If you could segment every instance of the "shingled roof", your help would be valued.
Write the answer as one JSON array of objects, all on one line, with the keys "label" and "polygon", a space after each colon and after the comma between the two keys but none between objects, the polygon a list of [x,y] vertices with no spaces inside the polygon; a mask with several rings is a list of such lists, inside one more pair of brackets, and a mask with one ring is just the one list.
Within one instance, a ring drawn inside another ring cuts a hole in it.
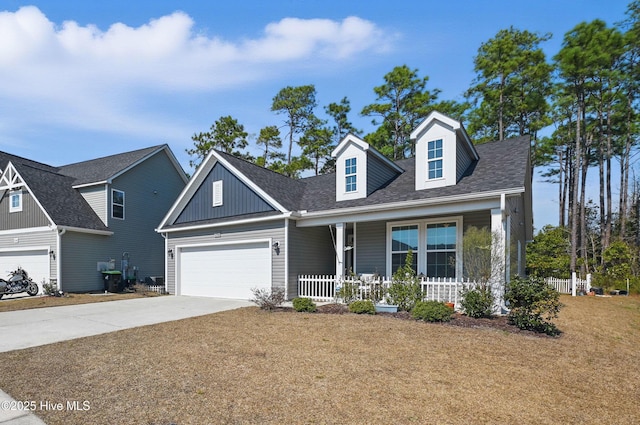
[{"label": "shingled roof", "polygon": [[255,184],[290,211],[319,211],[364,206],[382,205],[387,203],[460,196],[477,193],[524,189],[527,172],[530,143],[529,135],[503,141],[486,143],[475,146],[480,159],[472,164],[456,185],[424,190],[415,190],[415,158],[396,161],[397,165],[405,171],[388,184],[365,198],[345,201],[336,201],[336,179],[334,173],[295,180],[222,152],[217,153]]},{"label": "shingled roof", "polygon": [[58,167],[48,165],[0,151],[0,171],[4,171],[10,161],[47,214],[56,225],[102,231],[109,230],[98,216],[74,186],[104,182],[116,176],[154,152],[162,149],[167,145],[160,145],[152,147]]}]

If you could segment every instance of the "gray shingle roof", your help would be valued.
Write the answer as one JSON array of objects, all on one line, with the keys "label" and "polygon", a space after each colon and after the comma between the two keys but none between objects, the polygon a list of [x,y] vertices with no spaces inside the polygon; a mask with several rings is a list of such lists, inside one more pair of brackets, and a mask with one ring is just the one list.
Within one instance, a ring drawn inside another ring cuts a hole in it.
[{"label": "gray shingle roof", "polygon": [[0,151],[0,170],[4,171],[8,163],[12,163],[43,208],[56,225],[104,231],[109,230],[77,190],[72,186],[101,182],[109,179],[138,162],[148,155],[166,146],[160,145],[147,148],[59,167],[55,167],[6,153]]},{"label": "gray shingle roof", "polygon": [[498,142],[491,142],[475,146],[480,158],[476,163],[472,164],[456,185],[424,190],[415,191],[415,158],[397,161],[396,164],[405,171],[388,184],[365,198],[338,202],[335,195],[336,185],[334,173],[295,180],[271,171],[225,153],[220,153],[225,159],[268,194],[290,211],[318,211],[363,206],[381,205],[386,203],[459,196],[482,192],[488,192],[524,188],[527,172],[530,143],[529,135]]}]

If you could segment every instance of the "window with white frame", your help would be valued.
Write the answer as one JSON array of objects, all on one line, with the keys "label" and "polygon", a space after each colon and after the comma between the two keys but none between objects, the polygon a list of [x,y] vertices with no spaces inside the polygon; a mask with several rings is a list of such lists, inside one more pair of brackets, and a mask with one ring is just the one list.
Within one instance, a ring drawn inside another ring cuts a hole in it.
[{"label": "window with white frame", "polygon": [[23,211],[22,210],[22,192],[21,190],[17,190],[15,191],[11,191],[9,196],[10,200],[10,207],[9,209],[10,213]]},{"label": "window with white frame", "polygon": [[357,189],[357,178],[356,171],[357,173],[356,157],[350,158],[345,160],[345,192],[355,192]]},{"label": "window with white frame", "polygon": [[125,192],[120,190],[112,189],[112,209],[111,207],[112,213],[112,218],[121,219],[125,219]]},{"label": "window with white frame", "polygon": [[455,222],[426,224],[426,275],[429,277],[436,277],[451,278],[456,277],[457,230]]},{"label": "window with white frame", "polygon": [[393,274],[398,268],[404,265],[406,260],[407,254],[410,250],[412,251],[413,269],[417,272],[418,247],[419,235],[419,229],[417,225],[408,225],[404,226],[395,226],[391,228],[391,270]]},{"label": "window with white frame", "polygon": [[406,255],[410,249],[413,254],[413,268],[417,273],[436,278],[455,278],[461,270],[461,244],[462,216],[434,220],[430,219],[407,222],[388,223],[387,228],[388,245],[387,258],[388,272],[393,275],[399,267],[405,264]]},{"label": "window with white frame", "polygon": [[427,151],[427,167],[428,179],[435,179],[443,177],[443,142],[442,138],[437,140],[431,141],[428,142]]}]

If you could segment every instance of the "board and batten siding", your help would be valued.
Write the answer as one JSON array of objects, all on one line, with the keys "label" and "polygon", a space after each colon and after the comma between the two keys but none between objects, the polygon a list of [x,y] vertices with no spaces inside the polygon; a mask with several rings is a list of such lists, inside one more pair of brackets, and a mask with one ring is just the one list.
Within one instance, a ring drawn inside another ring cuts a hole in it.
[{"label": "board and batten siding", "polygon": [[384,186],[397,176],[397,172],[392,169],[374,154],[368,153],[367,156],[367,196],[368,196],[380,188]]},{"label": "board and batten siding", "polygon": [[328,226],[314,227],[297,227],[295,221],[291,220],[289,224],[288,252],[289,256],[289,287],[287,293],[291,299],[298,295],[297,290],[298,290],[297,281],[299,275],[335,275],[336,261],[335,249],[331,238],[331,234]]},{"label": "board and batten siding", "polygon": [[107,212],[108,214],[107,202],[106,185],[103,184],[79,189],[79,192],[95,212],[105,225],[108,224],[108,219]]},{"label": "board and batten siding", "polygon": [[[223,226],[216,228],[212,228],[171,233],[167,233],[167,249],[174,253],[173,258],[167,257],[167,271],[166,282],[168,293],[176,294],[176,261],[179,257],[178,246],[206,245],[221,244],[242,241],[249,241],[259,239],[270,239],[274,242],[278,241],[283,245],[278,252],[271,248],[272,262],[272,283],[273,287],[285,288],[285,251],[284,247],[285,235],[284,219],[237,226]],[[238,279],[242,279],[242,270],[238,270]],[[246,267],[252,267],[248,263]]]},{"label": "board and batten siding", "polygon": [[[162,150],[130,170],[114,179],[108,191],[109,228],[114,234],[102,241],[102,261],[116,259],[116,269],[122,270],[121,262],[128,254],[129,266],[138,268],[138,279],[164,275],[166,253],[164,247],[164,238],[155,230],[184,187],[184,181],[176,170],[166,152]],[[125,192],[124,219],[113,218],[111,210],[112,188]]]},{"label": "board and batten siding", "polygon": [[[219,161],[214,166],[173,224],[178,224],[210,219],[229,217],[260,212],[274,211],[274,209],[245,184],[225,168]],[[223,194],[222,205],[213,207],[213,185],[214,181],[222,181],[222,190]]]},{"label": "board and batten siding", "polygon": [[10,192],[5,189],[4,194],[0,200],[0,230],[14,230],[27,228],[47,226],[51,224],[45,214],[29,192],[26,190],[22,190],[22,211],[14,212],[9,212],[10,208]]},{"label": "board and batten siding", "polygon": [[[55,230],[42,230],[44,231],[18,233],[14,232],[7,234],[0,233],[0,246],[4,252],[19,251],[27,251],[31,248],[40,248],[48,247],[48,251],[56,251],[57,247],[57,235]],[[49,265],[50,273],[49,280],[56,279],[58,262],[57,264],[58,253],[54,258],[49,257]],[[0,277],[7,279],[8,270],[0,270]]]}]

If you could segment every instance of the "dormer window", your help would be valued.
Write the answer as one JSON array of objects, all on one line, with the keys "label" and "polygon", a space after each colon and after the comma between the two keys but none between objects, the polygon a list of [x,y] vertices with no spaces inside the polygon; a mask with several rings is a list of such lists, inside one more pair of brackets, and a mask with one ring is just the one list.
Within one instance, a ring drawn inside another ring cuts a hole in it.
[{"label": "dormer window", "polygon": [[442,138],[437,140],[431,141],[428,142],[428,147],[427,151],[428,157],[427,161],[428,169],[428,179],[437,179],[443,177],[443,142]]},{"label": "dormer window", "polygon": [[345,160],[345,192],[355,192],[357,189],[357,174],[356,176],[357,169],[357,165],[356,158],[350,158]]}]

